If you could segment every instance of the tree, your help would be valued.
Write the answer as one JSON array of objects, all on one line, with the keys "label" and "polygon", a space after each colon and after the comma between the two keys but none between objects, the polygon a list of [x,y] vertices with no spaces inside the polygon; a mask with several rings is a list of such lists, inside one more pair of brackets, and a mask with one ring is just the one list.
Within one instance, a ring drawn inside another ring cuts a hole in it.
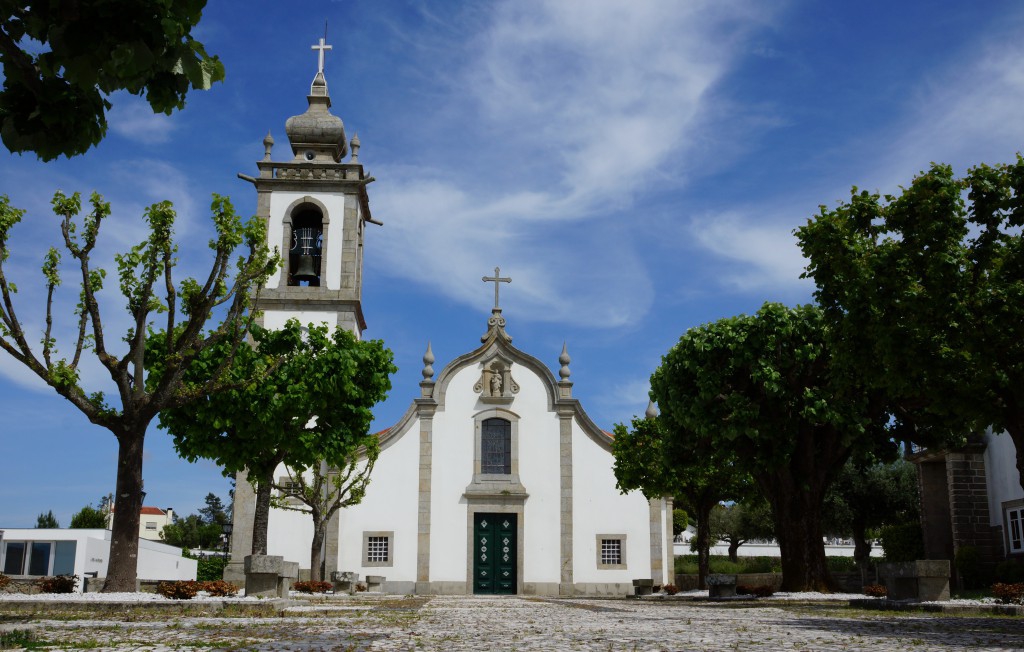
[{"label": "tree", "polygon": [[871,550],[870,534],[887,525],[919,524],[919,494],[915,464],[902,459],[887,463],[873,460],[858,462],[850,459],[843,468],[826,496],[825,525],[827,532],[852,537],[855,544],[854,556],[859,564],[869,563]]},{"label": "tree", "polygon": [[709,525],[712,540],[728,542],[728,555],[731,562],[738,562],[738,548],[745,543],[755,540],[770,539],[775,537],[770,508],[767,502],[758,495],[730,505],[718,505],[711,511]]},{"label": "tree", "polygon": [[35,527],[38,529],[43,528],[60,528],[59,524],[51,509],[46,513],[40,513],[37,518],[37,523]]},{"label": "tree", "polygon": [[1019,155],[1015,163],[991,167],[979,164],[958,180],[947,165],[934,165],[895,196],[852,190],[850,200],[830,209],[822,206],[818,215],[796,231],[801,248],[809,261],[805,276],[814,279],[837,361],[847,378],[889,395],[902,438],[926,446],[958,445],[966,434],[991,428],[1008,432],[1016,448],[1020,483],[1024,487],[1024,236],[1024,160]]},{"label": "tree", "polygon": [[688,459],[705,459],[724,451],[733,451],[736,469],[750,474],[772,507],[783,572],[783,591],[831,590],[822,539],[822,502],[829,486],[853,451],[894,448],[885,429],[886,413],[883,405],[877,405],[867,394],[833,381],[821,312],[811,305],[791,308],[767,302],[754,316],[738,316],[690,329],[666,355],[650,380],[652,397],[658,402],[667,435],[676,440],[669,445],[685,452]]},{"label": "tree", "polygon": [[183,518],[178,517],[175,513],[173,523],[163,527],[160,534],[161,539],[169,545],[181,548],[192,549],[218,549],[222,530],[219,524],[206,522],[201,515],[191,514]]},{"label": "tree", "polygon": [[[59,355],[54,334],[54,296],[62,280],[60,270],[61,254],[52,246],[42,262],[45,285],[45,322],[40,351],[31,343],[36,337],[26,332],[14,308],[15,284],[7,278],[3,265],[9,254],[9,233],[25,212],[11,206],[7,197],[0,195],[0,347],[79,409],[89,421],[112,432],[118,441],[116,500],[105,591],[134,591],[141,501],[144,438],[148,426],[160,410],[185,406],[225,387],[223,370],[246,337],[252,316],[246,312],[251,300],[250,288],[259,287],[280,262],[267,253],[264,222],[254,218],[244,225],[227,199],[215,195],[212,206],[216,236],[209,244],[215,255],[211,270],[204,281],[187,278],[176,286],[173,278],[177,249],[172,239],[175,214],[170,201],[153,204],[144,215],[150,233],[144,241],[116,258],[121,293],[126,297],[131,326],[122,338],[127,350],[120,356],[111,350],[97,299],[107,273],[101,268],[93,268],[92,257],[102,223],[111,210],[98,194],[91,195],[92,210],[79,226],[80,196],[55,193],[53,209],[59,219],[65,249],[71,254],[79,280],[79,299],[70,358]],[[103,391],[88,391],[82,384],[78,370],[84,355],[94,356],[116,388],[116,398],[109,398]],[[214,346],[225,352],[222,367],[205,369],[205,382],[182,388],[182,379],[205,349]],[[158,352],[147,346],[147,333],[159,313],[165,326]],[[223,322],[214,329],[203,333],[214,309],[223,315]],[[163,374],[148,387],[145,380],[152,365],[159,363]],[[232,256],[241,246],[248,251],[236,261],[232,275]]]},{"label": "tree", "polygon": [[[160,414],[159,425],[173,436],[176,451],[191,462],[201,458],[212,459],[229,475],[246,469],[256,492],[252,554],[266,554],[268,521],[275,470],[283,463],[294,469],[310,469],[323,462],[334,468],[344,468],[354,451],[364,444],[372,419],[371,408],[386,396],[394,368],[391,352],[378,340],[358,341],[352,333],[338,327],[332,332],[324,325],[301,326],[291,319],[282,330],[252,329],[256,347],[237,351],[230,371],[240,379],[235,387],[187,408],[166,410]],[[196,366],[188,377],[188,383],[206,383],[206,369],[220,369],[228,352],[223,346],[209,348],[202,354],[203,366]],[[259,382],[240,382],[246,378],[260,378]],[[279,360],[278,366],[269,366],[267,360]]]},{"label": "tree", "polygon": [[204,523],[221,526],[229,522],[230,518],[224,507],[222,500],[210,491],[204,499],[206,506],[198,511]]},{"label": "tree", "polygon": [[710,569],[710,513],[721,501],[736,498],[748,476],[733,467],[727,448],[701,457],[679,454],[680,448],[673,446],[673,438],[665,429],[665,423],[657,418],[633,418],[631,430],[622,424],[615,425],[612,449],[617,487],[624,493],[638,489],[649,499],[671,495],[691,513],[695,515],[697,532],[693,542],[698,554],[698,588],[706,588],[706,579]]},{"label": "tree", "polygon": [[279,508],[309,514],[313,523],[314,534],[311,544],[311,580],[318,581],[322,579],[322,555],[328,522],[339,509],[360,503],[364,496],[376,460],[381,452],[376,434],[367,433],[359,442],[352,442],[362,448],[353,448],[343,465],[336,469],[328,469],[324,461],[308,469],[287,467],[288,483],[274,485],[281,493],[277,501],[272,501],[272,505]]},{"label": "tree", "polygon": [[101,509],[96,509],[90,504],[85,506],[73,515],[70,524],[70,528],[75,529],[107,529],[107,513]]},{"label": "tree", "polygon": [[35,152],[42,160],[81,154],[101,141],[107,130],[106,111],[110,109],[109,94],[122,89],[138,96],[144,94],[154,112],[169,113],[184,106],[188,89],[205,89],[224,78],[224,68],[218,58],[207,54],[202,43],[192,39],[191,30],[198,22],[207,0],[55,0],[27,3],[0,0],[0,60],[5,84],[0,92],[0,137],[11,152]]}]

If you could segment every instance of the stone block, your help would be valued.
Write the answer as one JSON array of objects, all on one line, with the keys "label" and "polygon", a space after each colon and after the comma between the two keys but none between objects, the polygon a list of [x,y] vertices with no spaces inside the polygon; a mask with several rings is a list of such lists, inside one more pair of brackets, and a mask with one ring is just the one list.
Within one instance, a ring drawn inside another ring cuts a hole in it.
[{"label": "stone block", "polygon": [[380,592],[382,588],[382,584],[386,581],[386,577],[377,575],[367,575],[366,578],[367,592]]},{"label": "stone block", "polygon": [[715,598],[720,597],[732,597],[736,595],[736,589],[737,579],[735,574],[708,574],[706,581],[709,592],[709,597]]},{"label": "stone block", "polygon": [[910,562],[879,564],[878,573],[885,583],[889,600],[941,601],[949,599],[950,562],[946,560],[918,560]]},{"label": "stone block", "polygon": [[653,590],[653,579],[635,579],[632,581],[633,587],[634,595],[638,596],[645,595],[651,595]]},{"label": "stone block", "polygon": [[249,555],[244,558],[244,570],[247,575],[251,573],[262,574],[272,573],[275,575],[279,574],[284,560],[282,556],[266,555]]}]

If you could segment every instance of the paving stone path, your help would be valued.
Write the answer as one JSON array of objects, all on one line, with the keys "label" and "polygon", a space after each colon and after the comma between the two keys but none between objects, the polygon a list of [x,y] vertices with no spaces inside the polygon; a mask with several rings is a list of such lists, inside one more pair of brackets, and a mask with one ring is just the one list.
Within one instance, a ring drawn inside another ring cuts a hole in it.
[{"label": "paving stone path", "polygon": [[288,609],[282,616],[267,618],[226,618],[155,615],[146,616],[35,620],[19,624],[4,616],[1,628],[32,627],[36,641],[49,649],[86,648],[96,650],[206,650],[216,648],[240,650],[441,650],[448,652],[465,650],[540,651],[587,650],[870,650],[877,652],[896,650],[1024,650],[1024,619],[1011,617],[956,617],[926,614],[893,614],[853,610],[838,604],[645,602],[627,600],[548,599],[523,597],[447,597],[353,598]]}]

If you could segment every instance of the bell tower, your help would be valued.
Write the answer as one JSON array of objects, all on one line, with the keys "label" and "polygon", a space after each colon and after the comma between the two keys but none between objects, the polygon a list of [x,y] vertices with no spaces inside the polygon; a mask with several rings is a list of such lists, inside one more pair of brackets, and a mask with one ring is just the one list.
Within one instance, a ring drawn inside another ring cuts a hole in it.
[{"label": "bell tower", "polygon": [[359,141],[357,135],[347,142],[342,120],[330,112],[331,101],[324,73],[324,52],[332,48],[321,39],[312,49],[318,50],[319,65],[311,85],[306,112],[287,119],[285,129],[293,159],[281,162],[272,160],[274,141],[269,132],[263,142],[265,149],[264,158],[257,163],[259,177],[238,174],[240,178],[253,183],[257,192],[257,215],[266,221],[269,247],[277,248],[283,259],[283,266],[268,281],[255,308],[263,312],[262,323],[267,328],[278,328],[292,317],[304,324],[315,322],[344,327],[360,337],[366,327],[361,304],[364,228],[367,223],[381,224],[372,219],[366,186],[374,180],[358,161]]}]

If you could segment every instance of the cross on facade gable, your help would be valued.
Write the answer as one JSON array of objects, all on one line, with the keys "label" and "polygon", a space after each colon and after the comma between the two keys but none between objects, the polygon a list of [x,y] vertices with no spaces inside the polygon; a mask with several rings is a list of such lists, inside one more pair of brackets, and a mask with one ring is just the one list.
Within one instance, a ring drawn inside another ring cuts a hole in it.
[{"label": "cross on facade gable", "polygon": [[500,277],[500,267],[496,267],[494,271],[494,277],[489,277],[485,276],[481,278],[483,282],[494,282],[494,293],[495,301],[494,308],[499,309],[499,291],[500,283],[511,283],[511,277]]},{"label": "cross on facade gable", "polygon": [[325,50],[329,50],[333,49],[332,46],[325,43],[325,38],[319,38],[319,44],[311,46],[311,49],[315,50],[319,50],[318,55],[318,72],[322,73],[324,70],[325,54]]}]

